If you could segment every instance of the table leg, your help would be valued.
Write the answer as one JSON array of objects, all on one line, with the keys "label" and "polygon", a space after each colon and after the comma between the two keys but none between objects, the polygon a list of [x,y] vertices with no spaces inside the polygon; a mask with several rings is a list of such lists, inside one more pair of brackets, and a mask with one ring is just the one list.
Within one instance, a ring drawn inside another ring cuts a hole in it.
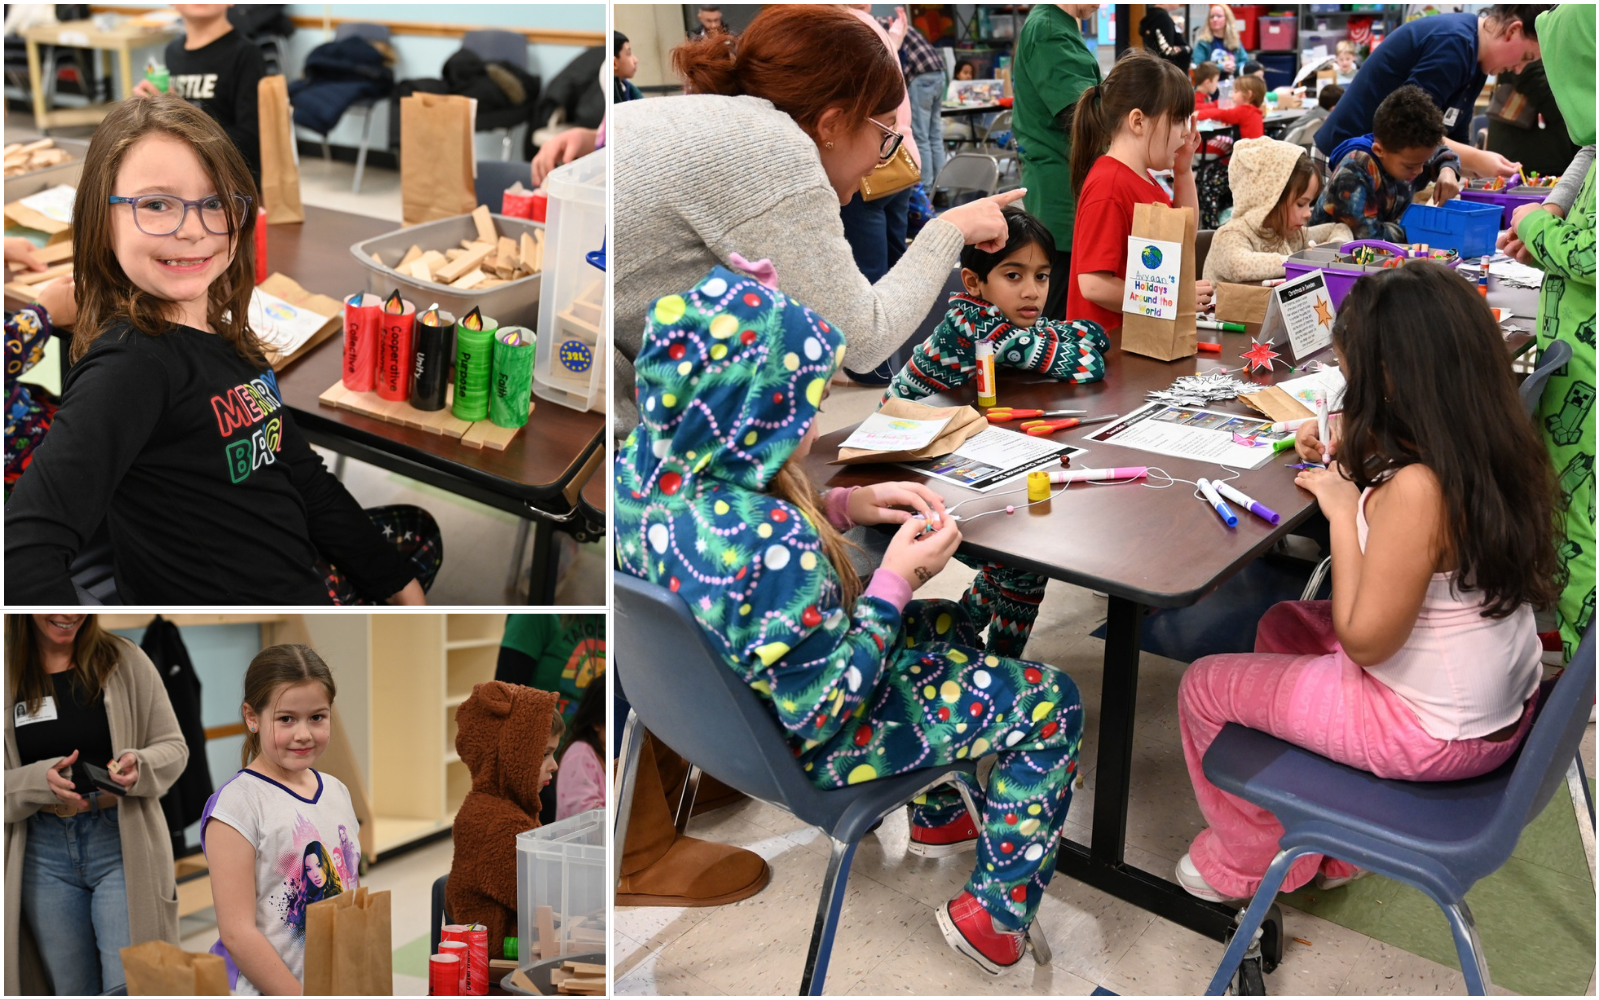
[{"label": "table leg", "polygon": [[131,44],[125,40],[117,49],[119,60],[119,76],[122,87],[122,93],[114,99],[123,100],[130,98],[133,92]]},{"label": "table leg", "polygon": [[42,135],[47,133],[47,111],[40,54],[38,44],[29,38],[26,42],[26,51],[36,126]]},{"label": "table leg", "polygon": [[529,573],[529,591],[528,604],[533,605],[550,605],[554,604],[559,564],[559,544],[554,522],[539,517],[534,523],[534,543]]}]

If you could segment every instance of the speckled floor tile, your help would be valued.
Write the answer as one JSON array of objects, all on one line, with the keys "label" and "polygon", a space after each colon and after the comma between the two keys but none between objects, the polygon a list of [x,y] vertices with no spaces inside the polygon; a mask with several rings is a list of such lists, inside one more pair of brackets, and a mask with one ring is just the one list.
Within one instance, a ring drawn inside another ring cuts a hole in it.
[{"label": "speckled floor tile", "polygon": [[[1466,993],[1465,979],[1460,972],[1373,939],[1368,939],[1366,951],[1354,961],[1351,974],[1339,991],[1340,996],[1383,995],[1387,996],[1462,995]],[[1495,986],[1494,995],[1518,995]]]},{"label": "speckled floor tile", "polygon": [[692,996],[723,995],[721,991],[698,977],[672,955],[669,950],[648,953],[626,974],[615,975],[614,992],[619,996],[687,995]]},{"label": "speckled floor tile", "polygon": [[1038,966],[1030,952],[1014,967],[996,976],[985,972],[969,959],[953,951],[944,940],[933,915],[929,913],[900,949],[867,973],[848,989],[849,994],[868,996],[906,995],[911,996],[1069,995],[1084,996],[1093,992],[1095,984],[1064,969],[1058,960],[1050,966]]}]

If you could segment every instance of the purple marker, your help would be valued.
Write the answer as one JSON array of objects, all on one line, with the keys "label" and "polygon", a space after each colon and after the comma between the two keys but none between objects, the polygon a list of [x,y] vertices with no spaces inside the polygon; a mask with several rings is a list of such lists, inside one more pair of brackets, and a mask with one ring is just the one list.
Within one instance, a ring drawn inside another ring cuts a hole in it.
[{"label": "purple marker", "polygon": [[1231,500],[1273,525],[1277,525],[1280,520],[1280,515],[1269,508],[1223,482],[1211,481],[1211,485],[1226,499]]}]

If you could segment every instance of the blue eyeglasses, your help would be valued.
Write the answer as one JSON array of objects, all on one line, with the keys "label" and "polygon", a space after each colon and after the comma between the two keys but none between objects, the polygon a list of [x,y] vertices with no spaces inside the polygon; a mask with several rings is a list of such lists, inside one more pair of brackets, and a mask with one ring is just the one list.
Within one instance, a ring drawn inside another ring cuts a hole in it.
[{"label": "blue eyeglasses", "polygon": [[[108,196],[109,204],[128,204],[132,207],[135,224],[145,235],[166,236],[179,232],[191,207],[198,211],[204,230],[215,235],[231,235],[233,231],[229,220],[226,203],[221,195],[213,195],[197,200],[188,200],[165,194],[149,194],[132,197]],[[235,194],[231,196],[238,207],[239,218],[244,219],[252,200],[247,196]]]}]

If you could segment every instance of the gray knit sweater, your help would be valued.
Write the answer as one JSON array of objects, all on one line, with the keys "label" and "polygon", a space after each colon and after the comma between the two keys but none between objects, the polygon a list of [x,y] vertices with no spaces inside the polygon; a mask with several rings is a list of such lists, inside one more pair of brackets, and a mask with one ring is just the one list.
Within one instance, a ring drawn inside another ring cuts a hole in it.
[{"label": "gray knit sweater", "polygon": [[621,438],[637,423],[633,363],[641,345],[647,308],[658,297],[688,289],[716,264],[730,265],[729,253],[772,261],[781,291],[820,313],[843,332],[848,343],[845,364],[856,370],[871,370],[911,337],[936,300],[965,242],[957,226],[937,220],[926,226],[896,266],[873,286],[857,268],[843,229],[837,195],[829,183],[815,144],[788,115],[759,98],[694,95],[639,100],[613,106],[608,127],[614,167],[614,340],[615,344],[614,429]]}]

